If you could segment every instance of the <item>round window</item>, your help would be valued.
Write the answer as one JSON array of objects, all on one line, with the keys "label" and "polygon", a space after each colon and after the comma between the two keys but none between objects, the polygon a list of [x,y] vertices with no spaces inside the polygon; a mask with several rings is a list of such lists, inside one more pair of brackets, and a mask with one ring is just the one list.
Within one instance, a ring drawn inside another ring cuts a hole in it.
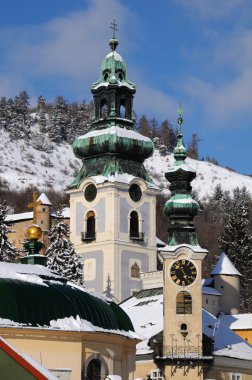
[{"label": "round window", "polygon": [[85,199],[89,202],[93,201],[96,198],[97,192],[96,186],[94,184],[90,184],[85,188],[84,195]]},{"label": "round window", "polygon": [[140,200],[142,196],[142,192],[140,186],[136,184],[132,184],[129,189],[129,194],[131,199],[136,202]]}]

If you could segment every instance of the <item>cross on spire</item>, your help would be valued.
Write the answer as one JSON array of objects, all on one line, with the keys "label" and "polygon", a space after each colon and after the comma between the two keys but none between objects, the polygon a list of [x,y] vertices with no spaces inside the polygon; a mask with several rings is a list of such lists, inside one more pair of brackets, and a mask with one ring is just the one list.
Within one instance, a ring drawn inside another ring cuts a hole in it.
[{"label": "cross on spire", "polygon": [[115,39],[115,32],[118,31],[118,23],[117,25],[114,18],[113,22],[111,22],[111,26],[110,27],[113,31],[113,39]]},{"label": "cross on spire", "polygon": [[35,192],[33,192],[33,202],[32,202],[28,204],[28,208],[33,209],[33,223],[36,224],[37,220],[37,206],[42,204],[42,201],[41,200],[37,200],[37,193]]}]

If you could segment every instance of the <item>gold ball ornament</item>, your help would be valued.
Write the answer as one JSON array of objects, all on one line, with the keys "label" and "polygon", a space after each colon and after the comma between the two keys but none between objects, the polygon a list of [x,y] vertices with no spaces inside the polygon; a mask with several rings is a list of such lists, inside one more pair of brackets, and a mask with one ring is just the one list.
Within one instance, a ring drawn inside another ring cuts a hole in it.
[{"label": "gold ball ornament", "polygon": [[30,227],[29,225],[27,232],[27,236],[29,240],[38,240],[42,235],[42,231],[40,227],[36,225],[31,225]]}]

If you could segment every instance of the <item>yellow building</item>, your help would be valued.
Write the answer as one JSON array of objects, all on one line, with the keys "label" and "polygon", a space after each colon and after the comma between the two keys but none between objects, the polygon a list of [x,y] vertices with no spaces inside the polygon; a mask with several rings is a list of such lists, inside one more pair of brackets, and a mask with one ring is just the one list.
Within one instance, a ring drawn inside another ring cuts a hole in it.
[{"label": "yellow building", "polygon": [[[34,211],[30,211],[16,214],[10,214],[6,217],[6,221],[10,222],[14,225],[11,226],[12,233],[11,231],[8,235],[8,239],[12,242],[14,246],[20,249],[23,245],[23,243],[26,238],[27,228],[33,223],[37,224],[41,228],[42,232],[42,237],[41,239],[47,248],[48,242],[47,234],[50,228],[58,219],[56,213],[52,210],[52,205],[45,193],[42,193],[36,201],[35,209],[36,211],[36,220],[34,220]],[[62,219],[64,222],[69,224],[70,214],[70,209],[65,207],[62,211]],[[31,206],[34,208],[34,205]]]},{"label": "yellow building", "polygon": [[[55,273],[40,265],[0,263],[0,336],[20,352],[30,355],[38,362],[62,379],[67,380],[79,380],[99,378],[103,379],[108,375],[117,375],[124,379],[134,380],[135,362],[135,347],[138,340],[130,320],[124,311],[117,305],[104,297],[93,294],[80,287],[74,285]],[[21,377],[17,380],[26,380],[26,377]]]}]

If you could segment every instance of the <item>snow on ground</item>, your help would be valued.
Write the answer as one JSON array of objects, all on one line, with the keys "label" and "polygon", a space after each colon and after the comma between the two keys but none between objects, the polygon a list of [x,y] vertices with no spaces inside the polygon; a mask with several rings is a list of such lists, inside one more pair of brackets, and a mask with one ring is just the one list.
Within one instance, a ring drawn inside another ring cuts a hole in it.
[{"label": "snow on ground", "polygon": [[[24,140],[11,140],[9,134],[1,129],[0,134],[0,160],[1,164],[0,169],[0,177],[2,181],[6,180],[10,188],[19,190],[32,186],[36,186],[42,191],[52,188],[58,191],[62,191],[70,185],[81,166],[81,161],[74,156],[71,145],[65,143],[59,144],[51,143],[52,148],[48,153],[34,149],[33,147]],[[252,178],[234,172],[205,161],[199,161],[187,158],[187,166],[197,171],[197,177],[192,183],[193,189],[197,191],[200,199],[207,197],[212,194],[217,184],[221,184],[224,190],[232,191],[233,188],[245,186],[252,195]],[[145,166],[148,172],[152,177],[156,185],[160,187],[165,194],[169,195],[169,184],[165,177],[165,172],[174,164],[174,159],[172,153],[162,157],[157,149],[155,150],[153,156],[145,161]],[[123,181],[123,178],[118,177],[113,180]]]},{"label": "snow on ground", "polygon": [[[192,182],[192,188],[197,191],[200,199],[207,197],[213,194],[213,191],[217,184],[221,184],[223,189],[232,192],[233,189],[237,187],[241,187],[245,186],[252,195],[252,178],[232,171],[228,169],[218,166],[206,161],[198,161],[187,157],[186,162],[188,166],[195,170],[197,174],[196,178]],[[153,156],[146,160],[145,165],[146,169],[153,177],[156,185],[160,186],[165,194],[169,194],[168,183],[164,175],[167,170],[173,166],[174,160],[173,155],[169,154],[165,156],[161,156],[157,150],[155,150]]]}]

